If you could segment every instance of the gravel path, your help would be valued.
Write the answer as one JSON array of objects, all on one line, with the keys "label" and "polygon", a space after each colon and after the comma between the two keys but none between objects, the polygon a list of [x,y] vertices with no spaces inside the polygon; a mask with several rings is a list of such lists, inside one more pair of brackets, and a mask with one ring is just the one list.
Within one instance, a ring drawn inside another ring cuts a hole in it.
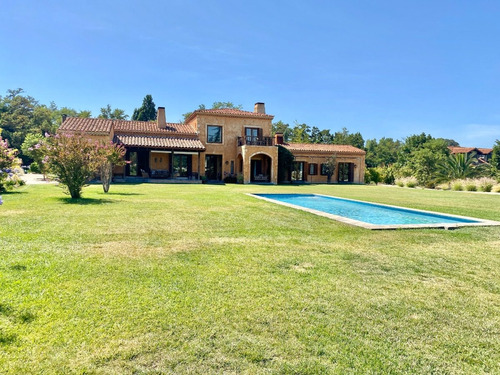
[{"label": "gravel path", "polygon": [[27,185],[39,184],[56,183],[55,181],[44,180],[42,174],[36,174],[30,173],[28,174],[24,174],[24,175],[20,177],[25,181]]}]

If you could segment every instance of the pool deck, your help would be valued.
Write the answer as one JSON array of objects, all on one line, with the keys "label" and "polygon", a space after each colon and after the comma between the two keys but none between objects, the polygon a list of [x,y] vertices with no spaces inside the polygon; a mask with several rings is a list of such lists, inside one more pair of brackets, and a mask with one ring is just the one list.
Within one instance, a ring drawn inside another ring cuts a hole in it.
[{"label": "pool deck", "polygon": [[433,228],[449,230],[469,226],[500,226],[500,222],[450,214],[416,209],[384,204],[339,197],[320,194],[311,194],[313,195],[346,200],[354,202],[368,203],[385,207],[401,209],[417,212],[429,214],[450,216],[448,217],[477,221],[473,223],[448,223],[426,224],[398,224],[378,225],[352,219],[342,216],[332,214],[317,210],[279,201],[265,197],[250,193],[245,193],[247,195],[273,203],[300,210],[348,224],[372,230],[384,230],[407,229],[412,229]]}]

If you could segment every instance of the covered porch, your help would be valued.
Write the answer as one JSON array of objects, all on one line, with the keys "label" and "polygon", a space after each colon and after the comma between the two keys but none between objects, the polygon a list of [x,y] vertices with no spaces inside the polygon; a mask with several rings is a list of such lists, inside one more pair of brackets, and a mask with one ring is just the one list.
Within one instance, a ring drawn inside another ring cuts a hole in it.
[{"label": "covered porch", "polygon": [[127,163],[122,167],[116,169],[114,174],[116,179],[122,179],[128,181],[139,180],[149,182],[200,182],[201,153],[205,148],[198,139],[184,139],[169,137],[135,136],[115,135],[115,141],[124,145],[126,149],[125,159]]}]

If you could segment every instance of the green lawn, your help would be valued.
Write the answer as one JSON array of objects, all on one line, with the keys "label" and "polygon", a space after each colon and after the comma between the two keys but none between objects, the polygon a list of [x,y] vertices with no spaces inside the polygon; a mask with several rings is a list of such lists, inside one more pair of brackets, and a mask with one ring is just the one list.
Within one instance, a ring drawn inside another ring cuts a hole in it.
[{"label": "green lawn", "polygon": [[171,185],[113,185],[108,195],[97,184],[84,189],[84,198],[73,204],[56,186],[27,186],[4,196],[0,212],[0,373],[97,373],[290,374],[347,373],[372,374],[401,373],[463,374],[500,373],[500,227],[464,228],[452,231],[432,229],[384,231],[370,231],[246,196],[245,192],[314,192],[500,221],[500,194],[494,195],[367,186],[313,186]]}]

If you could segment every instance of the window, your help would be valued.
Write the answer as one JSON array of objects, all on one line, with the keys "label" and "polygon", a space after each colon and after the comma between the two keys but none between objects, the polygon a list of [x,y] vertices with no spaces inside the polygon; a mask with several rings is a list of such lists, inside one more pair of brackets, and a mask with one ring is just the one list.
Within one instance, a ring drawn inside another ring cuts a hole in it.
[{"label": "window", "polygon": [[326,169],[326,165],[325,164],[321,164],[321,175],[326,175],[328,174]]},{"label": "window", "polygon": [[222,126],[207,125],[207,143],[222,143]]},{"label": "window", "polygon": [[130,162],[129,167],[129,175],[132,176],[137,176],[138,170],[138,156],[137,152],[130,152],[129,157]]},{"label": "window", "polygon": [[173,161],[173,166],[172,164],[173,169],[174,177],[188,177],[189,175],[190,169],[189,165],[190,163],[191,155],[184,155],[174,154]]},{"label": "window", "polygon": [[292,181],[304,181],[304,162],[293,162],[293,168],[291,177]]},{"label": "window", "polygon": [[249,127],[245,128],[246,143],[249,144],[253,144],[257,142],[259,138],[260,129],[258,128],[252,128]]},{"label": "window", "polygon": [[317,173],[318,165],[314,163],[310,163],[312,164],[309,164],[309,175],[317,175]]}]

